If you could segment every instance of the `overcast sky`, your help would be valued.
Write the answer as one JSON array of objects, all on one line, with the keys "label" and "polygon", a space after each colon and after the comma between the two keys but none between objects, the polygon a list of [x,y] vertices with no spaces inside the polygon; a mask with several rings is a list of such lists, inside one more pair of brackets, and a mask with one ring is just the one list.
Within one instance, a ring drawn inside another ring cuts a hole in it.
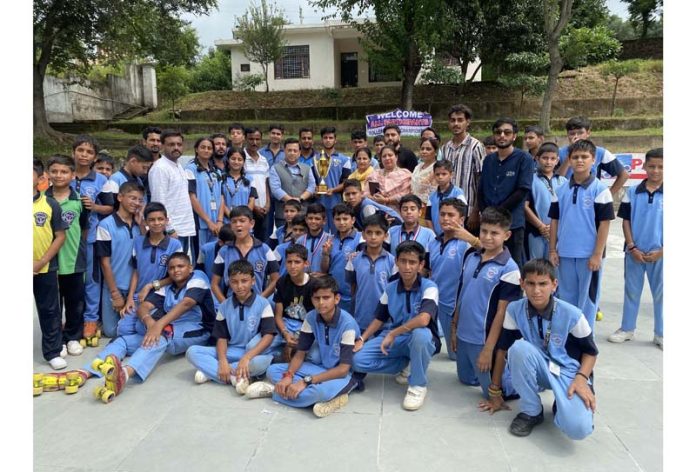
[{"label": "overcast sky", "polygon": [[[242,16],[251,2],[242,0],[218,0],[218,11],[212,12],[210,16],[204,16],[196,17],[188,15],[185,18],[191,21],[193,26],[197,31],[201,45],[206,49],[214,45],[215,40],[232,38],[232,28],[235,22],[235,16]],[[302,7],[303,21],[306,24],[320,23],[325,13],[317,10],[310,6],[308,0],[275,0],[277,5],[283,10],[287,19],[294,24],[300,23],[299,12]],[[610,12],[625,18],[627,17],[626,4],[618,0],[606,0]]]}]

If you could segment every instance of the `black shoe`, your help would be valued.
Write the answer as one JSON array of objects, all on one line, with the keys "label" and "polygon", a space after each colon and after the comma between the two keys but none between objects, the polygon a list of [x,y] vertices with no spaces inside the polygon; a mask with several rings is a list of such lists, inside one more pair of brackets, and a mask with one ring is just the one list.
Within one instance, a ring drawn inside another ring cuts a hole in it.
[{"label": "black shoe", "polygon": [[539,414],[535,416],[531,416],[524,413],[519,413],[512,422],[509,428],[509,432],[514,435],[520,437],[528,436],[532,431],[535,426],[542,423],[544,418],[543,411]]}]

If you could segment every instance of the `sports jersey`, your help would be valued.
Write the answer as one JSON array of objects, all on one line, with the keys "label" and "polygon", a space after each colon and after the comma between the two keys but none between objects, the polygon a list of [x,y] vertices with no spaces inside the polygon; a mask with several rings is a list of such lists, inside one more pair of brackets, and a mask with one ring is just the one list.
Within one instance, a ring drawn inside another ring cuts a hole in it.
[{"label": "sports jersey", "polygon": [[350,256],[345,268],[345,279],[348,284],[355,284],[356,288],[353,300],[353,316],[363,331],[374,318],[375,309],[387,285],[390,276],[394,270],[395,257],[382,248],[378,257],[373,261],[364,249]]},{"label": "sports jersey", "polygon": [[[79,195],[75,190],[71,189],[68,197],[59,203],[61,210],[61,218],[67,227],[66,232],[66,238],[58,253],[58,273],[61,275],[80,273],[86,271],[86,240],[82,238],[82,231],[89,229],[89,212],[83,208]],[[45,193],[47,197],[53,198],[53,187],[49,187]]]},{"label": "sports jersey", "polygon": [[430,242],[427,248],[427,265],[430,270],[430,279],[437,284],[439,291],[439,299],[438,310],[440,314],[452,314],[455,307],[458,290],[460,286],[462,268],[465,255],[472,246],[465,241],[454,238],[444,241],[444,235],[440,235]]},{"label": "sports jersey", "polygon": [[396,258],[396,249],[401,242],[413,240],[421,244],[425,250],[429,244],[435,237],[435,233],[430,229],[417,224],[414,230],[410,231],[405,231],[402,224],[400,225],[389,227],[387,243],[389,244],[390,251]]},{"label": "sports jersey", "polygon": [[630,222],[634,244],[643,252],[648,252],[662,248],[664,244],[663,237],[663,185],[650,194],[646,186],[647,180],[643,180],[638,186],[631,187],[624,193],[618,213],[619,217]]},{"label": "sports jersey", "polygon": [[[33,199],[33,260],[38,261],[46,252],[55,238],[55,232],[67,230],[67,226],[63,221],[61,217],[61,206],[52,198],[48,197],[43,193],[35,193]],[[58,270],[58,254],[37,272],[42,273]]]},{"label": "sports jersey", "polygon": [[352,364],[355,340],[357,336],[355,321],[347,312],[336,307],[333,317],[328,323],[314,310],[309,312],[301,327],[298,341],[297,350],[308,351],[316,339],[322,366],[329,370],[341,364]]},{"label": "sports jersey", "polygon": [[257,335],[276,334],[276,330],[273,311],[267,299],[253,292],[244,302],[239,302],[235,294],[222,302],[218,308],[212,333],[212,337],[218,339],[227,339],[229,346],[244,348]]}]

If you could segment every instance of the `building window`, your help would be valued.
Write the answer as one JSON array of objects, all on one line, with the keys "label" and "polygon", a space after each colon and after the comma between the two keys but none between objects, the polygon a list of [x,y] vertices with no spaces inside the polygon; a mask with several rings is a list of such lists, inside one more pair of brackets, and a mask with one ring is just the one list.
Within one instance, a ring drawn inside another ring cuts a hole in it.
[{"label": "building window", "polygon": [[240,71],[243,72],[250,72],[250,64],[246,63],[247,64],[240,64]]},{"label": "building window", "polygon": [[304,45],[300,46],[286,46],[282,57],[274,63],[274,79],[280,79],[309,78],[310,69],[309,60],[309,45]]},{"label": "building window", "polygon": [[390,70],[382,64],[378,62],[369,62],[369,82],[390,82],[401,81],[401,75],[398,71]]}]

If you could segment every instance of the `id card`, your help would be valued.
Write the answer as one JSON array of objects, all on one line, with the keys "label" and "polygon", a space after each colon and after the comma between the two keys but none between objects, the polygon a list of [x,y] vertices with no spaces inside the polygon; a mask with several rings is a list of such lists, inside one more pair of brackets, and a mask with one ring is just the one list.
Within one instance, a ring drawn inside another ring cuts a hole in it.
[{"label": "id card", "polygon": [[210,209],[214,211],[218,210],[217,209],[217,204],[215,200],[213,199],[211,199],[210,204]]},{"label": "id card", "polygon": [[549,369],[551,373],[552,374],[556,376],[560,376],[561,372],[560,367],[559,365],[552,361],[549,361]]}]

